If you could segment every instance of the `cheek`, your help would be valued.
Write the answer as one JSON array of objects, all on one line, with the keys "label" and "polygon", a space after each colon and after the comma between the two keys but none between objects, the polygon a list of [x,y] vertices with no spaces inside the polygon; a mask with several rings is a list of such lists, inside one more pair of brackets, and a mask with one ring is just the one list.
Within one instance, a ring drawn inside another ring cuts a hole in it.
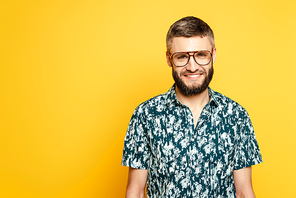
[{"label": "cheek", "polygon": [[208,76],[210,72],[212,66],[210,67],[204,68],[204,70]]},{"label": "cheek", "polygon": [[179,76],[183,76],[184,73],[186,73],[186,71],[185,67],[181,67],[183,68],[176,68],[175,70],[178,74]]}]

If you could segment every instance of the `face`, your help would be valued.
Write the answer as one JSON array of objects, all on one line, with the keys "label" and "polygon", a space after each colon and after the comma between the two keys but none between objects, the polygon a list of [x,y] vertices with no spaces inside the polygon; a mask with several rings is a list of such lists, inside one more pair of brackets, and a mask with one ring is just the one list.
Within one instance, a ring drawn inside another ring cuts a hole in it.
[{"label": "face", "polygon": [[212,49],[212,45],[210,41],[207,37],[202,37],[197,36],[193,37],[176,37],[172,39],[170,53],[172,54],[176,52],[183,52],[194,51],[207,50],[212,52],[212,61],[208,65],[202,66],[198,65],[191,56],[188,64],[183,67],[177,67],[171,63],[169,55],[167,53],[167,61],[168,65],[172,67],[172,71],[176,86],[176,90],[182,93],[183,95],[188,96],[197,95],[205,91],[208,87],[213,75],[213,62],[215,62],[216,56],[216,48]]}]

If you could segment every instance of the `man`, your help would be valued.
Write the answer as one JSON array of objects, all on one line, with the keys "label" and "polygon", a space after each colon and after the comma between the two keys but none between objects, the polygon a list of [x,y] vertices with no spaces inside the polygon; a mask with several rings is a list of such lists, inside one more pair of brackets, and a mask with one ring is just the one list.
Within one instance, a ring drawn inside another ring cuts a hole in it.
[{"label": "man", "polygon": [[130,167],[126,196],[128,198],[145,198],[145,185],[147,184],[147,197],[154,198],[163,198],[170,197],[175,198],[200,197],[227,198],[238,197],[251,198],[255,197],[252,187],[251,176],[251,166],[263,162],[250,119],[244,108],[234,101],[208,87],[213,75],[213,64],[216,59],[216,51],[213,32],[205,22],[195,17],[185,17],[174,23],[170,28],[167,34],[167,51],[166,56],[168,65],[172,68],[172,73],[175,83],[168,92],[148,100],[137,107],[132,117],[125,138],[122,165]]}]

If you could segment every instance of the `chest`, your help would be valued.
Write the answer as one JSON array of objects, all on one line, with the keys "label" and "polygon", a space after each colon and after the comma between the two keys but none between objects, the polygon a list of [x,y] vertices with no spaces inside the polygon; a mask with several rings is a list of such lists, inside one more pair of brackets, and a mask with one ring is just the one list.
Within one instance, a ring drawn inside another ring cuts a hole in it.
[{"label": "chest", "polygon": [[194,128],[195,128],[197,124],[202,111],[202,109],[198,109],[194,111],[192,111],[192,112],[194,123]]},{"label": "chest", "polygon": [[[188,166],[189,163],[193,161],[196,163],[200,164],[212,161],[220,161],[224,163],[229,163],[234,154],[234,150],[239,138],[239,123],[232,121],[231,116],[221,116],[218,114],[211,114],[210,112],[206,111],[199,113],[195,116],[189,111],[181,111],[165,112],[152,117],[155,119],[150,119],[148,123],[148,132],[151,151],[156,161],[162,161],[169,165],[172,163],[182,166]],[[198,122],[195,122],[197,117]]]}]

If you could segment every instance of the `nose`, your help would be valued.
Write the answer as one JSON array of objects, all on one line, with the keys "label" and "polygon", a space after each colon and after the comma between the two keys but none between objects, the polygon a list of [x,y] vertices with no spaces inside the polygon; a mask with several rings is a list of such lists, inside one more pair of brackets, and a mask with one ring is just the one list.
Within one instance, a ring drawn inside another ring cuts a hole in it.
[{"label": "nose", "polygon": [[186,66],[186,69],[189,71],[194,72],[198,70],[198,68],[199,70],[201,66],[197,64],[195,60],[194,59],[193,55],[190,55],[189,60]]}]

